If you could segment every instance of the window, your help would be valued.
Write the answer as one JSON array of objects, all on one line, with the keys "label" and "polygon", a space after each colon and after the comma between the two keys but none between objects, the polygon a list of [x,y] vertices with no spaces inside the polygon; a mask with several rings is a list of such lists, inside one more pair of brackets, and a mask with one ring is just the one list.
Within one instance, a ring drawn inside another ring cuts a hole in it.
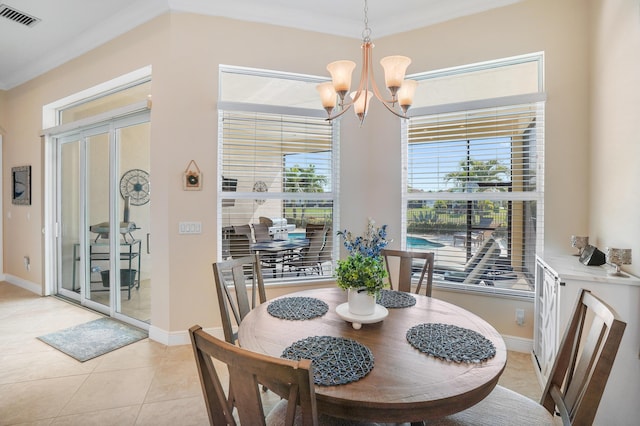
[{"label": "window", "polygon": [[[314,280],[331,277],[333,273],[334,245],[334,212],[337,200],[337,162],[335,145],[337,141],[336,125],[323,119],[324,110],[300,107],[310,87],[314,91],[318,80],[301,81],[301,77],[258,71],[256,76],[244,68],[240,74],[233,69],[222,69],[222,83],[238,88],[234,95],[229,87],[220,88],[226,100],[219,103],[219,167],[221,171],[219,191],[219,234],[221,258],[237,257],[254,252],[260,252],[265,280]],[[298,92],[301,99],[291,98],[290,103],[299,107],[293,108],[282,106],[282,97],[278,95],[283,89],[289,97]],[[261,104],[242,102],[243,93],[253,101],[260,100]],[[255,96],[244,91],[249,86]],[[292,90],[287,90],[287,82],[291,82]]]},{"label": "window", "polygon": [[414,250],[434,251],[436,255],[434,281],[437,285],[470,290],[533,297],[536,249],[542,240],[543,168],[544,105],[539,96],[524,96],[518,93],[509,97],[479,102],[474,96],[464,109],[458,104],[435,108],[444,112],[417,115],[408,120],[406,127],[406,159],[403,212],[407,248]]},{"label": "window", "polygon": [[120,108],[143,101],[150,100],[151,86],[150,75],[143,79],[132,82],[125,86],[118,87],[90,97],[82,99],[59,110],[59,124],[65,124],[83,119]]}]

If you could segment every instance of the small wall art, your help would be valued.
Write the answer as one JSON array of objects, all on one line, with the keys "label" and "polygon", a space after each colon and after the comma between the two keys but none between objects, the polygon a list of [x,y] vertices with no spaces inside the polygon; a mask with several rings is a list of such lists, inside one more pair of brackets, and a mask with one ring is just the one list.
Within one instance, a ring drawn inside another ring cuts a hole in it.
[{"label": "small wall art", "polygon": [[18,205],[31,205],[31,166],[12,167],[12,203]]},{"label": "small wall art", "polygon": [[184,172],[183,182],[183,186],[184,190],[202,190],[202,174],[199,168],[194,160],[191,160]]}]

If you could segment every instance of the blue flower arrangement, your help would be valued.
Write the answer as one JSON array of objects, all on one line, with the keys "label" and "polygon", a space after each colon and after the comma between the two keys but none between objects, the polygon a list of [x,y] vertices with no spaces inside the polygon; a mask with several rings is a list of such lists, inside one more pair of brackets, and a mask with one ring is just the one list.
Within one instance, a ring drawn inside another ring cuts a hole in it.
[{"label": "blue flower arrangement", "polygon": [[388,275],[380,251],[388,245],[386,226],[375,227],[375,222],[369,217],[366,233],[362,236],[354,237],[350,231],[345,230],[336,232],[344,239],[343,243],[350,255],[344,260],[338,260],[336,272],[337,284],[342,289],[356,288],[374,295],[387,285],[383,279]]},{"label": "blue flower arrangement", "polygon": [[366,233],[362,236],[353,237],[352,233],[347,230],[339,231],[336,233],[344,239],[343,243],[350,255],[353,255],[359,253],[366,257],[376,257],[380,255],[380,251],[387,246],[389,242],[387,238],[386,224],[380,227],[375,227],[375,221],[369,217]]}]

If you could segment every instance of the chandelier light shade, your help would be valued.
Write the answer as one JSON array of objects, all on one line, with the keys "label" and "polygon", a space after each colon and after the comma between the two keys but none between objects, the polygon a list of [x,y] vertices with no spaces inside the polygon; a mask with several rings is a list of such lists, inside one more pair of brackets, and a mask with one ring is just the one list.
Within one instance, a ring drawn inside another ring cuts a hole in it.
[{"label": "chandelier light shade", "polygon": [[385,84],[393,96],[395,96],[397,92],[402,85],[406,71],[411,62],[411,59],[405,56],[389,56],[381,59],[380,63],[384,70],[385,80]]},{"label": "chandelier light shade", "polygon": [[349,96],[353,99],[354,107],[354,111],[356,116],[360,119],[361,123],[366,115],[368,105],[374,94],[370,91],[366,91],[366,95],[361,92],[352,92]]},{"label": "chandelier light shade", "polygon": [[336,61],[326,65],[333,81],[322,83],[317,86],[323,107],[328,112],[328,120],[332,120],[341,116],[347,111],[353,107],[356,115],[362,124],[367,113],[371,100],[374,96],[391,112],[401,118],[407,118],[407,112],[412,104],[418,82],[414,80],[405,80],[406,71],[411,62],[409,57],[397,55],[383,58],[380,62],[384,72],[385,84],[391,96],[389,99],[385,99],[378,88],[374,78],[372,54],[373,44],[370,37],[371,31],[368,25],[367,10],[368,12],[367,0],[365,0],[363,40],[361,45],[362,51],[362,69],[359,83],[356,90],[346,97],[351,89],[352,74],[356,66],[353,61],[345,60]]},{"label": "chandelier light shade", "polygon": [[398,91],[397,95],[399,104],[405,114],[405,115],[412,104],[414,95],[418,85],[418,82],[414,80],[405,80],[401,86]]}]

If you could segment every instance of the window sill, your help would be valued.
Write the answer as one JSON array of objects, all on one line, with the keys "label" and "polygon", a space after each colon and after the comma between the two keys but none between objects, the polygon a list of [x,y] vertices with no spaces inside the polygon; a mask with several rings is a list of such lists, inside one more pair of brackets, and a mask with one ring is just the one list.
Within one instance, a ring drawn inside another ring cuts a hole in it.
[{"label": "window sill", "polygon": [[500,288],[489,286],[472,285],[468,284],[452,283],[434,280],[433,285],[434,289],[452,292],[471,294],[489,297],[502,298],[516,300],[533,301],[535,296],[535,292]]}]

